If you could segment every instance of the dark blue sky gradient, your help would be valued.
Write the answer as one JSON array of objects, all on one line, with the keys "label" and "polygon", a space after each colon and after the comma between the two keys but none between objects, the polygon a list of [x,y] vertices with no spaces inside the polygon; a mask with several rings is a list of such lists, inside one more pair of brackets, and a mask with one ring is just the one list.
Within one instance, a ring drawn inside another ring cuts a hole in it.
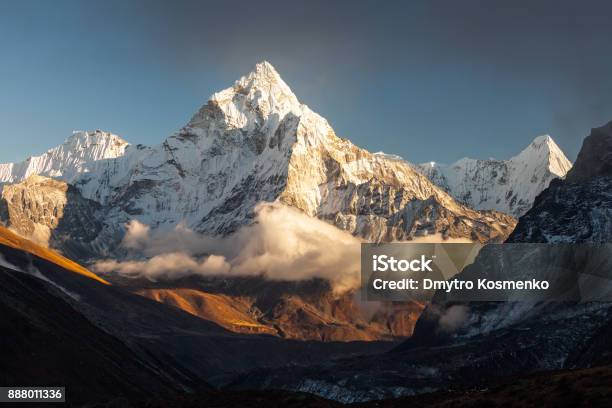
[{"label": "dark blue sky gradient", "polygon": [[104,129],[119,134],[132,143],[156,144],[183,125],[211,93],[226,87],[264,58],[272,63],[301,100],[330,121],[337,133],[368,149],[403,155],[407,160],[451,162],[464,156],[507,158],[517,153],[539,134],[550,133],[572,161],[589,129],[612,120],[612,2],[542,1],[294,1],[40,1],[0,1],[0,162],[17,161],[61,143],[73,129]]}]

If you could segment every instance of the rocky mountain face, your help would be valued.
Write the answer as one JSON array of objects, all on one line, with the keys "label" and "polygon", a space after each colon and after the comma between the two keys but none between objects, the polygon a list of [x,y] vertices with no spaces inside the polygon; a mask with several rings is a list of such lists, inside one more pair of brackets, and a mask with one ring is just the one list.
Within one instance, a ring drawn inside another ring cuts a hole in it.
[{"label": "rocky mountain face", "polygon": [[[101,207],[97,202],[83,198],[77,189],[65,182],[36,175],[32,175],[22,183],[7,185],[3,188],[1,196],[3,208],[0,218],[10,228],[23,236],[28,237],[45,246],[51,245],[61,247],[78,245],[79,242],[92,242],[103,227],[99,220]],[[71,252],[81,248],[72,248]]]},{"label": "rocky mountain face", "polygon": [[508,160],[479,160],[464,158],[450,165],[445,165],[433,162],[420,164],[415,167],[436,184],[448,192],[460,202],[472,208],[481,210],[492,209],[506,213],[518,218],[531,208],[535,198],[540,192],[547,188],[551,181],[557,178],[563,178],[572,167],[571,163],[549,135],[538,136],[527,148],[516,156]]},{"label": "rocky mountain face", "polygon": [[[264,62],[229,88],[213,95],[186,126],[156,147],[129,146],[116,136],[99,132],[76,134],[63,145],[41,156],[18,165],[3,165],[0,180],[20,183],[29,173],[47,175],[73,184],[85,199],[97,202],[104,210],[98,221],[103,223],[100,239],[108,244],[107,253],[123,232],[123,225],[132,218],[155,228],[169,228],[181,223],[195,231],[210,234],[228,234],[251,222],[255,205],[263,201],[278,201],[297,208],[311,216],[320,218],[369,241],[403,240],[433,234],[442,238],[464,238],[486,242],[504,240],[512,230],[515,222],[511,217],[493,211],[479,212],[461,204],[406,163],[372,154],[337,136],[326,120],[301,103],[269,63]],[[104,255],[100,246],[92,246]]]},{"label": "rocky mountain face", "polygon": [[612,177],[612,122],[608,122],[607,124],[601,127],[592,129],[591,134],[585,139],[581,150],[579,153],[576,163],[568,175],[567,181],[571,183],[586,182],[598,178],[608,178]]}]

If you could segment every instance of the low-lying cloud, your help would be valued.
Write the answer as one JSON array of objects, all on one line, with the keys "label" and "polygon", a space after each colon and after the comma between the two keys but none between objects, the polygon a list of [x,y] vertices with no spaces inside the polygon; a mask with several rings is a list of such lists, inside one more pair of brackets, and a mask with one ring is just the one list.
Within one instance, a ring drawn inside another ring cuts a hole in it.
[{"label": "low-lying cloud", "polygon": [[145,276],[154,280],[163,279],[175,279],[194,274],[205,275],[223,275],[230,271],[231,267],[222,256],[212,255],[199,260],[183,252],[175,252],[166,254],[157,255],[146,261],[131,261],[119,262],[111,260],[98,262],[95,266],[96,271],[103,272],[109,272],[116,271],[122,274],[132,276]]},{"label": "low-lying cloud", "polygon": [[350,234],[320,220],[308,216],[293,208],[277,203],[265,203],[257,206],[255,210],[256,218],[253,224],[243,227],[231,236],[222,238],[203,236],[181,225],[170,231],[153,231],[147,226],[137,221],[130,221],[122,246],[136,255],[145,256],[146,260],[134,260],[122,262],[111,260],[98,262],[93,268],[98,272],[117,272],[127,276],[147,278],[153,280],[176,279],[190,275],[213,276],[261,276],[274,280],[305,280],[313,278],[321,278],[329,280],[338,292],[358,287],[360,264],[360,240]]},{"label": "low-lying cloud", "polygon": [[439,328],[442,331],[448,333],[452,333],[456,331],[468,320],[469,314],[469,308],[464,305],[454,305],[449,308],[445,310],[438,320]]},{"label": "low-lying cloud", "polygon": [[456,332],[463,327],[465,323],[469,321],[470,315],[470,311],[468,305],[453,305],[447,308],[434,304],[430,304],[426,310],[426,318],[437,321],[437,331],[448,334]]}]

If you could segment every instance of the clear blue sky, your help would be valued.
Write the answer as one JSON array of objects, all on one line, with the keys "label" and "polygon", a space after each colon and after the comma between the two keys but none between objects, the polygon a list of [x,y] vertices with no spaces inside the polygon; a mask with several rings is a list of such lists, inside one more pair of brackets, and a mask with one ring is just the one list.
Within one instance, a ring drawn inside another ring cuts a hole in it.
[{"label": "clear blue sky", "polygon": [[568,1],[339,1],[209,1],[10,1],[0,0],[0,162],[17,161],[61,143],[73,129],[104,129],[119,134],[132,143],[156,144],[183,125],[213,92],[227,87],[261,60],[270,60],[301,100],[330,121],[337,133],[368,149],[402,155],[409,160],[450,162],[464,156],[506,158],[518,152],[539,134],[550,133],[573,161],[588,129],[612,120],[612,2]]}]

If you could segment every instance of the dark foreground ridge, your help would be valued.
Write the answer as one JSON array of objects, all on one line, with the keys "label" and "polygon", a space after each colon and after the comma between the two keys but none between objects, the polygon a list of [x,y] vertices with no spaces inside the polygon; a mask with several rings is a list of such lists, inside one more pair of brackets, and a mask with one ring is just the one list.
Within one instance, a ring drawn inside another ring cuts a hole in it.
[{"label": "dark foreground ridge", "polygon": [[535,374],[528,377],[518,377],[488,389],[475,389],[446,392],[438,392],[409,397],[353,404],[344,404],[308,394],[279,391],[225,391],[213,390],[202,393],[166,399],[150,399],[135,401],[117,400],[97,405],[102,408],[109,407],[162,408],[167,407],[184,408],[207,407],[240,407],[249,408],[253,407],[280,408],[339,408],[343,407],[366,408],[426,407],[439,408],[530,407],[536,408],[547,407],[607,407],[612,396],[612,365],[587,369]]}]

